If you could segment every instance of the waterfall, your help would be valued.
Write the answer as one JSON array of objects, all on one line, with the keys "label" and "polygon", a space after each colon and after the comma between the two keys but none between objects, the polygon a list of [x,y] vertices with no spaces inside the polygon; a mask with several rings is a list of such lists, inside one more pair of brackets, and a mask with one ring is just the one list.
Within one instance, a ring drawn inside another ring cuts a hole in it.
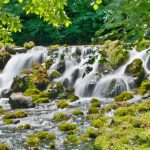
[{"label": "waterfall", "polygon": [[[48,73],[50,73],[54,70],[58,69],[59,64],[63,63],[62,75],[58,78],[54,79],[54,82],[59,82],[63,83],[67,87],[74,87],[76,94],[82,97],[101,97],[99,98],[108,97],[112,97],[124,91],[129,91],[131,87],[134,87],[134,82],[133,78],[125,74],[126,67],[135,59],[138,58],[142,60],[145,71],[147,75],[150,75],[150,52],[148,49],[138,52],[134,47],[129,53],[129,60],[123,65],[115,71],[105,74],[102,70],[101,72],[102,66],[98,63],[102,56],[98,53],[100,46],[95,46],[93,49],[89,46],[70,46],[64,47],[59,48],[59,50],[48,55],[47,49],[43,47],[35,47],[26,53],[14,55],[8,62],[0,75],[0,91],[10,88],[11,85],[15,76],[20,73],[23,69],[31,67],[35,63],[40,62],[38,63],[42,63],[49,58],[53,59],[53,65],[49,68]],[[94,61],[93,58],[97,58]]]},{"label": "waterfall", "polygon": [[[146,74],[150,75],[150,58],[149,54],[148,49],[139,52],[134,48],[132,48],[134,49],[129,51],[129,60],[117,70],[106,75],[104,75],[99,71],[101,67],[99,64],[99,60],[101,56],[98,52],[99,47],[96,47],[92,48],[89,46],[71,46],[67,48],[61,48],[58,52],[58,58],[57,56],[54,62],[54,63],[49,70],[50,72],[57,69],[58,64],[62,61],[61,55],[64,55],[63,61],[65,62],[65,70],[61,77],[58,78],[53,81],[60,82],[62,82],[65,86],[70,87],[74,87],[75,89],[75,93],[80,96],[83,97],[114,97],[114,95],[117,95],[123,91],[129,91],[131,87],[133,88],[135,83],[132,77],[126,75],[125,72],[126,68],[133,60],[138,58],[142,60],[144,69],[145,69]],[[93,64],[88,63],[92,56],[97,58]],[[86,74],[85,75],[86,69],[87,67],[92,69]],[[80,49],[80,55],[77,55],[77,54]],[[74,77],[74,73],[76,77],[75,79]]]},{"label": "waterfall", "polygon": [[43,47],[35,47],[33,48],[26,53],[18,54],[15,55],[9,60],[4,69],[0,75],[0,94],[1,92],[1,91],[5,89],[9,89],[13,81],[13,78],[17,75],[23,70],[26,68],[30,68],[34,63],[43,63],[46,58],[47,54],[47,49]]}]

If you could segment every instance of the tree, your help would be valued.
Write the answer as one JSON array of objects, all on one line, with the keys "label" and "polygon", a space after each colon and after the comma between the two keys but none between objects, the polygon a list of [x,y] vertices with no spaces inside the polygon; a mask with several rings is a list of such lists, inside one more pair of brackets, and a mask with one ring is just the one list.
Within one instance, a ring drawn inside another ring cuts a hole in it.
[{"label": "tree", "polygon": [[[67,0],[27,0],[17,0],[19,1],[18,6],[20,2],[21,3],[23,4],[23,8],[26,12],[27,14],[32,13],[33,13],[40,16],[40,18],[42,18],[47,22],[50,24],[53,24],[54,26],[58,26],[59,24],[67,26],[71,23],[64,10],[64,8],[67,4]],[[11,34],[13,32],[21,31],[21,26],[22,28],[20,21],[19,16],[15,16],[15,15],[8,12],[7,7],[5,7],[5,5],[11,3],[9,0],[1,0],[0,3],[0,40],[2,43],[6,43],[12,41]]]},{"label": "tree", "polygon": [[[103,29],[99,30],[96,34],[97,37],[101,37],[101,39],[105,40],[106,39],[121,39],[125,41],[126,42],[133,42],[137,40],[142,40],[140,39],[146,38],[147,34],[149,34],[150,30],[150,0],[112,0],[111,2],[107,0],[104,1],[105,5],[105,11],[107,15],[106,14],[105,20],[105,24]],[[101,36],[105,35],[105,37],[103,37]]]}]

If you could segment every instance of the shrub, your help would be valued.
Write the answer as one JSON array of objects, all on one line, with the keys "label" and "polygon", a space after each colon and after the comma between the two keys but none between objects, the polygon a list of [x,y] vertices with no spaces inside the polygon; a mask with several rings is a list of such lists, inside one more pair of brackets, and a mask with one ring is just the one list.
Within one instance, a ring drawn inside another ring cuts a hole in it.
[{"label": "shrub", "polygon": [[41,103],[49,103],[49,98],[40,98],[35,101],[36,104]]}]

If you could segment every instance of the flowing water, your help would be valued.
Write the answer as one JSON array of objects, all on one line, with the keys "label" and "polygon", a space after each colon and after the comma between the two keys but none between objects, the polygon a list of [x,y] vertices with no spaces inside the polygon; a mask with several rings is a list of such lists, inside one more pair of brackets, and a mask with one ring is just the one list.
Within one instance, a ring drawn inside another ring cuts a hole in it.
[{"label": "flowing water", "polygon": [[[0,91],[10,88],[11,85],[15,76],[20,73],[23,69],[31,67],[36,62],[43,63],[46,59],[53,58],[54,62],[52,66],[48,70],[49,73],[58,68],[59,64],[63,62],[65,66],[61,77],[55,79],[55,82],[62,82],[66,87],[75,87],[75,93],[80,96],[80,100],[76,102],[70,104],[76,107],[72,108],[66,109],[58,109],[54,101],[48,104],[41,104],[35,108],[24,110],[30,115],[26,118],[18,119],[21,121],[17,124],[9,125],[5,125],[2,119],[2,115],[0,118],[0,143],[7,143],[14,150],[23,150],[28,149],[25,141],[26,141],[28,135],[37,131],[49,131],[56,134],[57,138],[56,141],[57,145],[57,149],[63,150],[78,149],[88,149],[89,143],[80,144],[75,146],[67,147],[63,147],[63,141],[68,137],[57,129],[58,123],[52,122],[53,115],[59,112],[64,112],[70,115],[72,119],[67,122],[72,123],[76,123],[80,125],[80,135],[90,126],[90,122],[84,119],[84,116],[76,117],[71,114],[74,109],[78,109],[83,111],[85,115],[90,105],[90,97],[98,97],[102,101],[102,105],[112,101],[111,97],[123,91],[129,91],[130,87],[134,85],[134,81],[132,81],[132,78],[126,75],[125,72],[127,65],[131,63],[134,59],[139,58],[143,61],[143,66],[147,75],[150,75],[150,53],[145,50],[141,52],[137,52],[134,48],[132,51],[129,51],[130,55],[128,62],[115,71],[110,71],[109,73],[99,72],[103,68],[99,64],[99,60],[101,59],[101,55],[98,53],[99,47],[98,45],[93,48],[89,46],[71,46],[67,48],[60,48],[58,52],[54,52],[53,54],[48,54],[47,49],[42,47],[36,47],[24,54],[17,54],[13,56],[6,65],[4,69],[0,75]],[[7,99],[3,97],[0,101],[0,105],[7,111],[11,109]],[[17,128],[18,125],[25,124],[29,123],[32,129],[28,130],[19,131]],[[98,57],[93,63],[89,63],[93,57]],[[42,144],[42,150],[48,149],[49,148]],[[106,114],[110,116],[112,114]]]}]

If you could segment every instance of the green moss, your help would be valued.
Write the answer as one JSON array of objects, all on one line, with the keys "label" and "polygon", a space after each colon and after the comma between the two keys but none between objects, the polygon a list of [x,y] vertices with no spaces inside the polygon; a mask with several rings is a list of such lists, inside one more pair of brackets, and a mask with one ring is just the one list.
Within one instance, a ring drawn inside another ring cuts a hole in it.
[{"label": "green moss", "polygon": [[143,94],[142,95],[147,93],[150,94],[150,80],[144,80],[141,85],[138,91],[139,94]]},{"label": "green moss", "polygon": [[29,137],[27,141],[27,145],[30,147],[36,147],[40,145],[40,141],[39,138],[32,136],[30,137]]},{"label": "green moss", "polygon": [[99,102],[99,100],[95,98],[92,98],[91,101],[91,103]]},{"label": "green moss", "polygon": [[97,129],[96,131],[94,128],[89,128],[86,130],[86,134],[87,134],[89,138],[94,138],[95,139],[98,135]]},{"label": "green moss", "polygon": [[124,107],[117,109],[115,112],[115,116],[123,116],[130,115],[134,115],[136,112],[133,108],[129,107]]},{"label": "green moss", "polygon": [[69,119],[69,116],[66,114],[59,112],[61,113],[56,113],[58,114],[54,115],[53,120],[56,121],[65,121]]},{"label": "green moss", "polygon": [[6,125],[13,124],[13,120],[11,119],[7,119],[5,120],[4,121],[4,122]]},{"label": "green moss", "polygon": [[77,116],[80,115],[84,115],[83,111],[81,110],[74,110],[72,113],[72,114]]},{"label": "green moss", "polygon": [[71,94],[73,94],[75,91],[75,89],[71,87],[70,88],[66,88],[66,93]]},{"label": "green moss", "polygon": [[52,64],[53,64],[53,60],[52,59],[48,59],[48,61],[47,59],[45,63],[46,69],[49,69]]},{"label": "green moss", "polygon": [[50,74],[50,79],[52,80],[61,76],[61,74],[60,73],[56,71],[52,71]]},{"label": "green moss", "polygon": [[59,45],[51,45],[49,48],[50,51],[53,52],[58,50],[61,46]]},{"label": "green moss", "polygon": [[4,110],[0,105],[0,115],[3,115],[5,111]]},{"label": "green moss", "polygon": [[22,118],[29,116],[28,115],[24,110],[20,110],[15,113],[10,113],[12,112],[6,113],[3,117],[3,119],[9,119]]},{"label": "green moss", "polygon": [[14,81],[11,88],[15,91],[13,92],[24,92],[28,90],[29,89],[33,89],[44,90],[46,89],[48,84],[49,84],[48,76],[46,68],[45,69],[42,65],[38,64],[36,64],[32,66],[32,68],[27,69],[23,71],[17,76],[14,79]]},{"label": "green moss", "polygon": [[97,128],[101,128],[101,127],[105,126],[108,120],[108,117],[100,117],[102,118],[92,120],[92,126]]},{"label": "green moss", "polygon": [[24,125],[19,125],[18,128],[20,130],[24,130],[25,129],[26,130],[31,128],[30,124],[26,124]]},{"label": "green moss", "polygon": [[125,101],[130,99],[134,97],[135,96],[131,93],[127,92],[122,92],[120,95],[116,96],[115,96],[114,100],[117,101]]},{"label": "green moss", "polygon": [[63,123],[58,126],[58,127],[60,131],[67,131],[74,130],[78,127],[77,126],[76,124],[65,123]]},{"label": "green moss", "polygon": [[49,147],[51,149],[55,149],[56,148],[55,143],[56,142],[50,142]]},{"label": "green moss", "polygon": [[141,59],[136,59],[134,60],[133,61],[133,62],[127,66],[125,72],[129,75],[137,78],[137,81],[136,82],[139,87],[140,82],[141,83],[145,76],[145,72],[144,69],[142,65],[143,63]]},{"label": "green moss", "polygon": [[25,48],[30,49],[34,47],[35,45],[35,43],[31,41],[32,42],[25,43],[24,46]]},{"label": "green moss", "polygon": [[75,95],[71,94],[73,95],[69,95],[68,98],[71,102],[75,102],[73,101],[79,100],[79,97]]},{"label": "green moss", "polygon": [[49,103],[49,98],[39,98],[36,100],[35,101],[36,104],[41,103]]},{"label": "green moss", "polygon": [[100,107],[101,106],[100,102],[93,102],[91,106],[92,107]]},{"label": "green moss", "polygon": [[79,141],[78,137],[76,136],[78,135],[69,135],[68,138],[69,143],[78,143]]},{"label": "green moss", "polygon": [[34,88],[35,89],[27,89],[24,94],[24,95],[29,96],[35,97],[34,96],[39,94],[41,92],[39,90]]},{"label": "green moss", "polygon": [[10,150],[9,146],[5,144],[0,144],[0,150]]},{"label": "green moss", "polygon": [[100,48],[100,52],[103,56],[107,58],[110,65],[113,69],[115,69],[119,67],[119,66],[123,64],[128,60],[129,56],[128,52],[127,52],[123,46],[123,43],[119,42],[121,41],[115,40],[117,41],[106,41]]},{"label": "green moss", "polygon": [[150,40],[147,40],[143,39],[142,41],[137,41],[137,43],[135,44],[137,48],[138,51],[141,51],[145,49],[150,47]]},{"label": "green moss", "polygon": [[9,60],[11,57],[11,55],[7,52],[0,52],[0,70],[3,70],[6,64]]},{"label": "green moss", "polygon": [[69,103],[65,100],[59,100],[57,103],[57,107],[62,109],[65,108],[70,108],[70,107]]},{"label": "green moss", "polygon": [[88,114],[94,114],[99,113],[99,109],[96,107],[90,107],[88,111]]},{"label": "green moss", "polygon": [[36,133],[36,137],[40,139],[41,140],[55,140],[56,138],[56,137],[53,133],[49,133],[44,131],[41,131]]}]

